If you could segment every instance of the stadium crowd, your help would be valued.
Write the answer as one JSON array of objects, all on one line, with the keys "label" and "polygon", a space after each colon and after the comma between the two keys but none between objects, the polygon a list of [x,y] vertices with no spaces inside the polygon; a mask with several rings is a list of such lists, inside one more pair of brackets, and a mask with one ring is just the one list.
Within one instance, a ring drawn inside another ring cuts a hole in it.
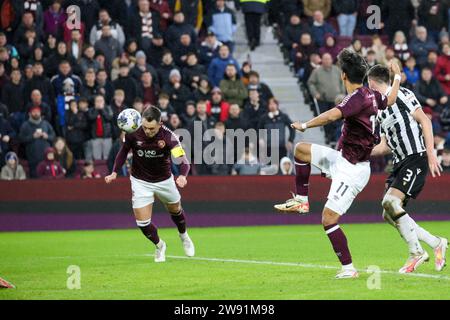
[{"label": "stadium crowd", "polygon": [[[279,103],[248,60],[241,65],[234,57],[236,22],[235,12],[221,0],[0,0],[0,162],[2,179],[46,178],[55,179],[68,177],[95,178],[103,175],[94,166],[100,163],[109,170],[124,138],[116,123],[117,116],[124,108],[134,108],[141,112],[150,104],[162,109],[163,123],[171,129],[186,128],[192,132],[194,121],[200,121],[203,129],[213,128],[217,139],[223,139],[226,129],[277,128],[284,132],[291,119],[279,109]],[[413,89],[433,123],[439,150],[450,141],[450,111],[448,99],[450,88],[449,6],[447,0],[398,0],[394,1],[318,0],[234,0],[234,7],[244,11],[250,50],[260,45],[259,32],[262,13],[267,12],[267,21],[273,26],[286,60],[291,66],[312,106],[318,105],[317,111],[325,111],[345,95],[335,57],[342,48],[349,47],[366,57],[368,64],[398,62],[404,67],[403,85]],[[263,168],[251,151],[247,148],[242,156],[249,165],[194,165],[191,174],[259,174]],[[280,174],[292,174],[293,166],[288,157],[294,138],[294,132],[290,129],[288,137],[280,134]],[[372,4],[380,5],[383,29],[370,30],[367,26],[367,7]],[[77,25],[73,16],[68,18],[66,8],[76,4],[81,10],[81,23]],[[326,135],[329,143],[335,142],[339,127],[326,127]],[[450,150],[444,149],[442,157],[450,167]],[[128,167],[124,166],[122,174],[128,175]]]}]

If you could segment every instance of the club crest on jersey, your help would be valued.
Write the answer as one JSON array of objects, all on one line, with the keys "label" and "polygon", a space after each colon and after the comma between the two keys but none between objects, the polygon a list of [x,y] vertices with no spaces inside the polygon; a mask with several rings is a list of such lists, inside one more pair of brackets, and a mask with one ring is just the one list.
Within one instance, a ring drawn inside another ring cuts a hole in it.
[{"label": "club crest on jersey", "polygon": [[159,140],[158,143],[157,142],[159,148],[163,149],[166,145],[165,141],[163,140]]}]

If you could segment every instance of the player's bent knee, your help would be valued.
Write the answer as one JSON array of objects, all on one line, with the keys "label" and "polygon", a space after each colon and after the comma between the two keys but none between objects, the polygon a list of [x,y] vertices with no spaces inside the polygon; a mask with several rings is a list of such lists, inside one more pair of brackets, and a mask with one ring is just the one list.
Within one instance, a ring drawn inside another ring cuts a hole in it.
[{"label": "player's bent knee", "polygon": [[325,226],[326,226],[338,223],[340,216],[340,215],[326,208],[325,208],[322,214],[322,225]]},{"label": "player's bent knee", "polygon": [[402,206],[402,200],[395,196],[388,194],[386,194],[383,199],[382,202],[382,206],[386,213],[391,218],[395,220],[395,218],[404,213],[404,210]]},{"label": "player's bent knee", "polygon": [[179,203],[171,204],[166,204],[167,209],[170,214],[173,215],[178,215],[182,209],[181,204],[181,203],[177,202]]}]

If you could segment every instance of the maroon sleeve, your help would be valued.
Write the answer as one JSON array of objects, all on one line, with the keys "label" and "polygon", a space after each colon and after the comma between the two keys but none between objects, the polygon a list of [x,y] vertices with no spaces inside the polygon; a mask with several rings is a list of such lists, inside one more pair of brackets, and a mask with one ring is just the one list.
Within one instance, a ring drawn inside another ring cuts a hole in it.
[{"label": "maroon sleeve", "polygon": [[385,110],[388,106],[388,100],[387,96],[377,91],[374,91],[374,92],[378,106],[378,109],[381,110]]},{"label": "maroon sleeve", "polygon": [[343,118],[347,118],[359,113],[360,112],[364,105],[364,99],[362,95],[358,92],[354,94],[346,97],[336,108],[340,110],[343,114]]},{"label": "maroon sleeve", "polygon": [[184,176],[188,176],[190,169],[190,165],[188,160],[186,156],[183,156],[182,159],[182,161],[180,165],[180,175]]},{"label": "maroon sleeve", "polygon": [[124,144],[121,147],[115,159],[114,165],[113,168],[113,172],[119,173],[118,172],[120,171],[126,160],[129,152],[131,148],[131,143],[130,139],[128,135],[126,135]]}]

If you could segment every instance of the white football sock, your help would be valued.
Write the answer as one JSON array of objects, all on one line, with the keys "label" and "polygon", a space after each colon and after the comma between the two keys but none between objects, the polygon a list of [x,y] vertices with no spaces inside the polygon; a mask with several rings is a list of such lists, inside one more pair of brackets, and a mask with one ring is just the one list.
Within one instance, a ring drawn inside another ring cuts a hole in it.
[{"label": "white football sock", "polygon": [[160,240],[157,245],[156,245],[158,249],[161,249],[163,247],[164,241],[160,239]]},{"label": "white football sock", "polygon": [[418,225],[409,215],[410,222],[414,227],[416,231],[419,240],[424,242],[432,248],[436,248],[439,244],[440,242],[440,238],[436,237],[426,230]]},{"label": "white football sock", "polygon": [[414,255],[423,254],[423,249],[420,244],[416,230],[414,224],[412,223],[408,214],[405,214],[397,220],[397,228],[399,232],[408,245],[410,254]]},{"label": "white football sock", "polygon": [[181,239],[184,240],[188,238],[189,238],[187,231],[184,233],[179,233]]},{"label": "white football sock", "polygon": [[347,265],[343,265],[342,268],[344,270],[353,270],[355,269],[353,265],[353,263],[351,263]]}]

